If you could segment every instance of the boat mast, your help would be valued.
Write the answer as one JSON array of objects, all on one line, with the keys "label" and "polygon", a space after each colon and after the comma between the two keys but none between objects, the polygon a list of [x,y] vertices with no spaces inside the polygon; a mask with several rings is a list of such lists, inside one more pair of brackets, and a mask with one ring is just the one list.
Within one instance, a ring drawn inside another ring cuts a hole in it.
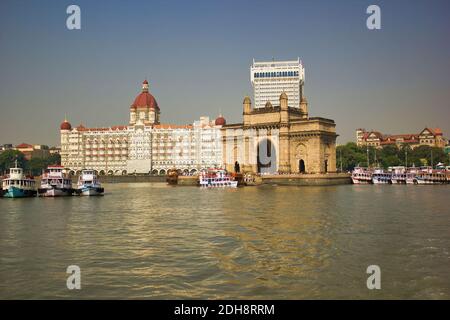
[{"label": "boat mast", "polygon": [[405,168],[407,169],[408,168],[407,163],[407,148],[405,148]]},{"label": "boat mast", "polygon": [[431,166],[433,169],[433,151],[431,148]]},{"label": "boat mast", "polygon": [[370,165],[369,160],[369,150],[367,145],[366,149],[367,153],[367,167],[368,169]]}]

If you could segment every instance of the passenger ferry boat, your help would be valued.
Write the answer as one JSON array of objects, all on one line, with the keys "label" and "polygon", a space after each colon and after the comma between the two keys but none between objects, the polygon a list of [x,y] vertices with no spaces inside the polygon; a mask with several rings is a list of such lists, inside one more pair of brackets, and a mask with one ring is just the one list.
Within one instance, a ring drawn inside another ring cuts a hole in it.
[{"label": "passenger ferry boat", "polygon": [[417,184],[417,180],[416,177],[419,171],[419,170],[415,168],[411,168],[407,170],[406,177],[406,184]]},{"label": "passenger ferry boat", "polygon": [[406,184],[407,182],[407,169],[404,167],[393,167],[392,169],[393,171],[391,177],[391,183],[394,184]]},{"label": "passenger ferry boat", "polygon": [[41,185],[38,191],[39,196],[51,197],[62,196],[68,196],[72,195],[73,191],[72,185],[72,181],[63,171],[63,167],[55,165],[56,166],[49,166],[46,172],[42,176]]},{"label": "passenger ferry boat", "polygon": [[416,183],[419,184],[445,184],[449,183],[448,178],[446,171],[434,170],[430,170],[432,171],[424,172],[419,172],[416,177]]},{"label": "passenger ferry boat", "polygon": [[371,184],[372,182],[372,172],[369,170],[365,168],[361,167],[355,167],[355,168],[352,173],[351,178],[353,183],[356,184]]},{"label": "passenger ferry boat", "polygon": [[98,179],[96,172],[93,170],[82,170],[81,174],[78,180],[77,187],[74,192],[79,195],[86,196],[90,196],[103,195],[104,189]]},{"label": "passenger ferry boat", "polygon": [[391,182],[392,175],[390,172],[386,172],[382,169],[375,169],[372,175],[372,182],[375,184],[390,184]]},{"label": "passenger ferry boat", "polygon": [[201,172],[199,176],[199,183],[201,187],[229,187],[236,188],[238,184],[238,181],[233,180],[230,174],[228,174],[225,170],[219,169],[209,169],[209,170]]},{"label": "passenger ferry boat", "polygon": [[36,196],[37,192],[36,187],[36,183],[34,178],[25,176],[23,172],[23,169],[18,167],[16,159],[15,163],[15,167],[9,169],[9,173],[6,178],[2,182],[2,188],[1,194],[5,197],[10,198],[31,197]]}]

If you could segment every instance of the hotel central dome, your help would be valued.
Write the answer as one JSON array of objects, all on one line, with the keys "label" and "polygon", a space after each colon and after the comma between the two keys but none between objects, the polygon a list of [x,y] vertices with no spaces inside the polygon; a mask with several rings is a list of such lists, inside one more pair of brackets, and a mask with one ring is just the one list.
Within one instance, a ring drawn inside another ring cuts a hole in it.
[{"label": "hotel central dome", "polygon": [[142,85],[142,91],[135,99],[132,105],[130,106],[133,108],[140,108],[138,107],[145,108],[158,109],[159,111],[159,107],[153,95],[149,93],[149,87],[148,82],[149,81],[145,80]]}]

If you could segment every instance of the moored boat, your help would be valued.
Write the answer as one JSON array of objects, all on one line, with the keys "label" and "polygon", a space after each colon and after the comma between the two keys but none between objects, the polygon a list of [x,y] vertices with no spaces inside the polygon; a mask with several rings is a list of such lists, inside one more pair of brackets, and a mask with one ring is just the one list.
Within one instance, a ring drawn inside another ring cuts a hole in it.
[{"label": "moored boat", "polygon": [[167,173],[167,177],[166,180],[169,185],[177,185],[178,183],[178,170],[174,169],[169,169]]},{"label": "moored boat", "polygon": [[75,192],[77,195],[88,196],[96,196],[104,194],[104,189],[98,179],[97,173],[93,170],[82,170],[81,174],[80,174]]},{"label": "moored boat", "polygon": [[394,167],[392,168],[391,181],[392,184],[406,184],[407,176],[407,171],[405,167],[399,167]]},{"label": "moored boat", "polygon": [[205,187],[229,187],[236,188],[239,182],[233,179],[230,174],[228,174],[225,170],[219,169],[210,169],[201,172],[199,176],[199,182],[200,186]]},{"label": "moored boat", "polygon": [[63,171],[63,166],[53,165],[55,166],[49,166],[46,172],[42,176],[41,185],[38,191],[39,196],[50,197],[67,196],[71,196],[74,191],[72,187],[72,182],[71,178],[66,175]]},{"label": "moored boat", "polygon": [[435,170],[430,170],[432,171],[424,172],[419,172],[416,177],[417,184],[426,184],[431,185],[442,184],[446,184],[448,183],[448,179],[447,175],[445,171]]},{"label": "moored boat", "polygon": [[372,182],[372,172],[369,170],[365,168],[361,167],[355,167],[352,173],[351,177],[353,184],[371,184]]},{"label": "moored boat", "polygon": [[33,177],[25,176],[22,168],[17,167],[17,159],[14,168],[9,168],[9,173],[6,178],[2,182],[2,187],[1,196],[9,198],[13,198],[32,197],[37,195],[36,187],[36,183]]},{"label": "moored boat", "polygon": [[375,169],[372,175],[372,182],[375,184],[390,184],[391,182],[392,175],[390,172],[386,172],[382,169]]}]

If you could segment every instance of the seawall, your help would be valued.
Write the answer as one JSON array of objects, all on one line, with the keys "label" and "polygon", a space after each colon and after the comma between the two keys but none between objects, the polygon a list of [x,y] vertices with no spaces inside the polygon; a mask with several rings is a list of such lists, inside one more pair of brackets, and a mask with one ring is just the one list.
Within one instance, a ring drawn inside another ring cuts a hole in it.
[{"label": "seawall", "polygon": [[[260,177],[262,181],[257,184],[271,184],[284,185],[307,186],[320,186],[333,185],[350,184],[351,182],[350,174],[342,173],[329,173],[325,174],[301,174],[279,175],[264,175]],[[140,175],[125,175],[123,176],[100,176],[99,178],[102,183],[136,183],[155,182],[166,183],[166,176]],[[194,176],[178,176],[178,185],[185,186],[197,186],[198,177]],[[78,180],[78,177],[73,175],[72,180],[75,185]],[[38,186],[40,182],[40,177],[35,177]]]},{"label": "seawall", "polygon": [[329,173],[325,174],[301,174],[279,175],[262,175],[263,184],[293,185],[300,186],[319,186],[332,185],[351,184],[351,175],[346,173]]}]

